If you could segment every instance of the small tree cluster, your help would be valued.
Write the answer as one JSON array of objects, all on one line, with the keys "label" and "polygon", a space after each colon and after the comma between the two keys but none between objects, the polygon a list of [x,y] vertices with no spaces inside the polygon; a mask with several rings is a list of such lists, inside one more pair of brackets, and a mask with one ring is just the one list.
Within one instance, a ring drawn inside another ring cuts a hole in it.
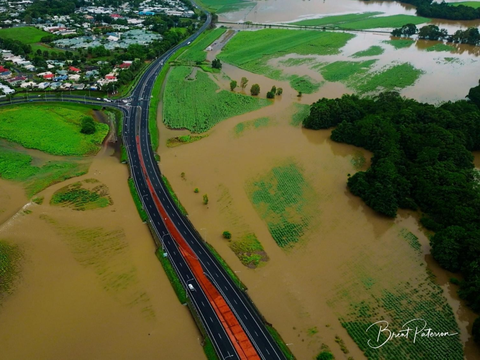
[{"label": "small tree cluster", "polygon": [[219,71],[222,67],[221,61],[218,59],[214,59],[212,62],[212,68],[217,69],[219,69]]},{"label": "small tree cluster", "polygon": [[234,90],[237,86],[237,81],[233,80],[230,82],[230,87],[231,91],[235,91]]},{"label": "small tree cluster", "polygon": [[81,129],[80,131],[81,133],[89,135],[90,134],[94,134],[96,130],[95,125],[95,123],[92,117],[88,116],[84,116],[81,121]]},{"label": "small tree cluster", "polygon": [[209,198],[208,200],[208,196],[209,195],[205,194],[203,196],[203,204],[206,205],[208,204]]},{"label": "small tree cluster", "polygon": [[253,84],[250,90],[252,96],[256,96],[259,95],[260,91],[260,86],[257,84]]},{"label": "small tree cluster", "polygon": [[224,231],[222,234],[223,238],[226,239],[231,239],[232,236],[230,232],[228,231]]}]

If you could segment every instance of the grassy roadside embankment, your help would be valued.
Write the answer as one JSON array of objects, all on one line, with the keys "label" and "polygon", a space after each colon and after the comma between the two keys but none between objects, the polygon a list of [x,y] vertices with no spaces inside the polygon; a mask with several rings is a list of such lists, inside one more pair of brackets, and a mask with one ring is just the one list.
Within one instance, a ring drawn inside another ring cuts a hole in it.
[{"label": "grassy roadside embankment", "polygon": [[140,217],[143,222],[147,222],[148,218],[147,214],[143,208],[143,206],[140,198],[137,192],[133,178],[129,178],[128,181],[129,188],[136,207]]}]

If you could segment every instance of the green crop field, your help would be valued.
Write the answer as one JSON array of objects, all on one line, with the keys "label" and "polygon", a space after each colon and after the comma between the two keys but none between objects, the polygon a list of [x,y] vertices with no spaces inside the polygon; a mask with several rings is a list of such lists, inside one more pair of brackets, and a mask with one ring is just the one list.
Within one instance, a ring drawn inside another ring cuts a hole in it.
[{"label": "green crop field", "polygon": [[441,52],[447,51],[448,52],[456,52],[456,48],[454,46],[448,45],[441,43],[437,44],[436,44],[425,49],[430,52],[432,51]]},{"label": "green crop field", "polygon": [[398,15],[383,16],[373,17],[361,20],[340,25],[340,28],[357,30],[379,28],[397,28],[409,23],[417,25],[429,22],[431,19],[413,15],[398,14]]},{"label": "green crop field", "polygon": [[87,135],[80,133],[81,127],[81,118],[91,115],[91,108],[77,105],[73,106],[54,104],[28,104],[20,106],[10,106],[0,109],[0,137],[19,144],[27,148],[37,149],[55,155],[87,155],[96,153],[100,148],[101,143],[108,132],[108,124],[95,123],[96,131],[93,135]]},{"label": "green crop field", "polygon": [[[340,322],[368,359],[390,359],[394,360],[413,359],[436,359],[463,360],[462,344],[460,340],[459,331],[452,309],[443,296],[443,291],[439,286],[428,280],[418,286],[414,287],[408,283],[401,284],[392,291],[384,290],[381,296],[372,296],[370,301],[352,301],[349,308],[350,312],[345,316],[340,318]],[[397,338],[389,341],[382,347],[374,349],[367,345],[368,340],[375,345],[379,345],[386,340],[386,333],[380,333],[380,339],[377,343],[378,328],[367,330],[370,325],[379,320],[384,320],[390,323],[390,327],[399,329],[407,322],[416,319],[423,319],[412,322],[409,327],[413,329],[408,340],[404,338]],[[415,328],[422,329],[424,325],[423,321],[435,332],[446,332],[457,335],[440,337],[427,337],[418,335],[414,343],[413,340]]]},{"label": "green crop field", "polygon": [[320,18],[304,20],[294,23],[295,25],[310,26],[339,26],[337,25],[363,20],[374,16],[384,14],[381,12],[367,12],[365,13],[350,14],[340,15],[328,16]]},{"label": "green crop field", "polygon": [[164,105],[163,114],[165,125],[172,128],[185,128],[193,132],[198,133],[207,131],[217,123],[228,118],[255,110],[271,104],[269,100],[243,95],[224,90],[217,92],[218,88],[214,81],[210,79],[208,75],[200,70],[196,71],[196,78],[193,80],[185,80],[192,72],[192,67],[173,67],[168,76],[164,96]]},{"label": "green crop field", "polygon": [[403,63],[405,64],[396,65],[392,67],[384,69],[376,73],[370,74],[365,77],[353,86],[361,93],[366,93],[378,91],[389,91],[397,89],[401,89],[414,84],[423,73],[422,70],[417,69],[408,63]]},{"label": "green crop field", "polygon": [[0,29],[0,37],[5,38],[13,39],[14,40],[18,40],[26,44],[31,44],[36,43],[41,41],[41,38],[51,34],[47,32],[38,29],[34,27],[17,27],[13,28]]},{"label": "green crop field", "polygon": [[311,94],[317,91],[324,83],[325,82],[318,82],[307,75],[302,76],[294,75],[289,76],[290,84],[295,90],[305,94]]},{"label": "green crop field", "polygon": [[252,120],[239,123],[235,126],[233,130],[236,137],[243,135],[246,130],[256,129],[266,127],[272,124],[270,117],[261,117],[263,118],[259,118]]},{"label": "green crop field", "polygon": [[259,266],[259,265],[268,261],[268,257],[267,257],[263,247],[254,233],[249,233],[244,235],[241,239],[232,240],[229,245],[234,252],[242,263],[244,265],[251,268],[255,268]]},{"label": "green crop field", "polygon": [[302,170],[293,162],[289,162],[284,165],[275,167],[267,173],[247,182],[246,187],[246,191],[258,214],[267,224],[269,230],[273,238],[280,247],[285,248],[291,247],[296,243],[300,241],[311,225],[311,218],[314,214],[316,210],[315,201],[316,196],[315,192],[304,177]]},{"label": "green crop field", "polygon": [[223,28],[217,28],[206,32],[197,39],[188,47],[186,51],[181,54],[178,58],[179,61],[204,62],[206,59],[207,52],[204,50],[210,45],[227,30]]},{"label": "green crop field", "polygon": [[380,46],[371,46],[371,47],[367,49],[353,54],[352,57],[356,57],[375,56],[380,55],[384,53],[384,49]]},{"label": "green crop field", "polygon": [[384,14],[380,12],[368,12],[366,13],[341,15],[329,16],[317,19],[302,20],[293,24],[304,26],[333,26],[342,28],[355,30],[379,28],[393,28],[400,27],[408,23],[412,23],[416,25],[425,23],[430,21],[431,19],[412,15],[398,14],[400,15],[378,16]]},{"label": "green crop field", "polygon": [[368,60],[366,61],[357,62],[353,61],[337,61],[324,66],[320,68],[320,71],[325,80],[332,82],[341,81],[348,81],[353,76],[362,76],[370,70],[377,60]]},{"label": "green crop field", "polygon": [[415,43],[415,41],[411,39],[397,39],[393,40],[386,40],[382,42],[393,46],[396,49],[406,48],[411,46],[411,45]]},{"label": "green crop field", "polygon": [[86,173],[89,165],[83,162],[65,161],[50,161],[40,166],[33,166],[32,163],[37,160],[28,155],[24,154],[8,149],[0,148],[0,175],[3,179],[23,182],[25,188],[28,196],[31,196],[51,185],[73,177],[82,175]]},{"label": "green crop field", "polygon": [[18,245],[14,245],[7,242],[3,240],[0,240],[0,305],[2,299],[8,294],[12,293],[14,289],[14,285],[17,278],[20,272],[20,261],[22,257],[22,252]]},{"label": "green crop field", "polygon": [[[56,191],[53,195],[50,202],[51,205],[56,205],[70,207],[74,210],[88,210],[107,207],[113,203],[112,200],[108,194],[108,188],[103,184],[99,183],[99,181],[94,179],[88,179],[81,182],[77,182],[64,187]],[[88,184],[95,184],[95,186],[91,189],[84,188],[83,186]]]},{"label": "green crop field", "polygon": [[284,66],[289,67],[300,66],[304,64],[309,64],[315,61],[315,58],[311,57],[307,57],[305,58],[291,58],[284,60],[279,61],[280,64]]},{"label": "green crop field", "polygon": [[480,8],[480,2],[478,1],[465,1],[461,2],[451,3],[450,5],[454,6],[465,5],[463,6],[468,6],[474,8]]},{"label": "green crop field", "polygon": [[256,31],[246,31],[237,33],[226,45],[217,57],[226,62],[250,71],[250,69],[258,60],[270,55],[283,55],[293,53],[301,55],[331,55],[339,53],[339,49],[343,47],[354,35],[345,33],[291,30],[277,29],[267,29]]}]

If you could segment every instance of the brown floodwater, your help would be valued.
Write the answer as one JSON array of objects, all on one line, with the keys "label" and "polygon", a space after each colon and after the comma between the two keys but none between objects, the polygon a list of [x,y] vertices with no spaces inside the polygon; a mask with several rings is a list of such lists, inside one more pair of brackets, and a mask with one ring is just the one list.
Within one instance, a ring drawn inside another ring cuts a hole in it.
[{"label": "brown floodwater", "polygon": [[[116,159],[111,148],[106,147],[94,158],[88,174],[52,186],[41,192],[45,199],[42,205],[27,202],[22,187],[0,179],[0,238],[20,246],[24,255],[21,276],[14,293],[6,298],[0,306],[0,336],[2,344],[2,359],[203,359],[199,333],[187,309],[179,303],[161,266],[154,254],[155,247],[147,227],[140,220],[127,186],[128,168]],[[90,178],[97,179],[108,187],[114,205],[102,209],[79,211],[48,205],[54,191],[74,182]]]},{"label": "brown floodwater", "polygon": [[[211,130],[208,137],[194,143],[174,148],[166,148],[165,139],[189,132],[171,130],[160,124],[160,165],[189,214],[190,219],[205,239],[214,246],[248,287],[248,292],[262,313],[279,331],[298,359],[310,359],[318,353],[322,344],[328,345],[336,358],[346,358],[334,338],[339,336],[355,359],[366,358],[341,325],[338,318],[347,314],[350,304],[345,294],[364,301],[385,289],[399,289],[407,283],[420,288],[429,280],[426,268],[434,274],[446,300],[452,308],[459,326],[466,359],[480,359],[480,351],[469,335],[475,315],[456,294],[457,287],[448,282],[448,278],[459,275],[445,272],[431,259],[428,238],[419,224],[417,215],[403,210],[394,220],[379,216],[346,189],[347,175],[357,171],[352,163],[354,156],[360,152],[369,161],[371,154],[364,150],[330,141],[330,130],[315,131],[292,127],[289,122],[295,110],[294,103],[310,104],[322,97],[334,98],[351,91],[341,83],[326,83],[315,93],[298,98],[288,82],[272,80],[260,75],[254,74],[225,63],[222,69],[231,79],[249,78],[249,84],[259,83],[262,97],[274,85],[284,88],[283,96],[277,97],[271,106],[221,122]],[[426,44],[420,42],[410,48],[397,51],[383,42],[388,36],[362,34],[351,40],[338,56],[314,57],[316,62],[348,60],[353,53],[377,44],[386,49],[377,64],[378,69],[393,62],[409,62],[426,72],[413,87],[403,89],[402,94],[424,101],[436,102],[460,99],[478,82],[477,59],[474,51],[451,54],[425,51]],[[274,241],[265,222],[261,219],[249,200],[245,186],[248,182],[269,171],[274,167],[286,163],[295,163],[316,193],[317,212],[311,221],[313,225],[301,243],[288,252],[281,250]],[[234,235],[254,231],[270,259],[267,264],[254,270],[244,267],[221,235],[226,228]],[[270,117],[270,126],[263,128],[245,130],[240,137],[233,132],[236,124],[261,117]],[[307,74],[317,81],[322,81],[321,75],[304,66],[283,68],[279,61],[297,55],[288,55],[270,62],[288,74]],[[398,234],[406,230],[416,235],[421,245],[420,252],[416,251]],[[367,274],[379,286],[370,292],[358,285]],[[229,79],[217,74],[213,78],[223,89],[228,90]],[[220,50],[220,45],[207,55],[209,60],[213,60]],[[201,195],[206,193],[210,198],[208,206],[203,205]],[[447,62],[444,57],[455,57],[455,62]],[[199,194],[192,192],[197,186],[200,190]],[[308,331],[316,326],[318,333]]]}]

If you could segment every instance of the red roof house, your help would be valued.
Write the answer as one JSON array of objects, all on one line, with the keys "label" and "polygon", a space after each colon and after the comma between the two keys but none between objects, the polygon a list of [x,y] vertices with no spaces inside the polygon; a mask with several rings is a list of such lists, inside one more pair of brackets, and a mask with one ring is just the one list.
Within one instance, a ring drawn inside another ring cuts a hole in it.
[{"label": "red roof house", "polygon": [[112,80],[116,81],[117,80],[116,76],[112,75],[106,75],[105,78],[107,80]]},{"label": "red roof house", "polygon": [[0,65],[0,73],[7,72],[9,72],[9,69],[7,69]]},{"label": "red roof house", "polygon": [[118,14],[111,14],[110,17],[115,19],[122,18],[122,16]]},{"label": "red roof house", "polygon": [[119,65],[117,65],[117,68],[124,69],[126,69],[130,67],[131,65],[131,63],[123,63]]},{"label": "red roof house", "polygon": [[70,71],[77,73],[81,71],[81,70],[75,67],[71,66],[69,68]]},{"label": "red roof house", "polygon": [[44,77],[42,78],[47,79],[53,79],[55,75],[53,74],[46,74],[42,76]]}]

